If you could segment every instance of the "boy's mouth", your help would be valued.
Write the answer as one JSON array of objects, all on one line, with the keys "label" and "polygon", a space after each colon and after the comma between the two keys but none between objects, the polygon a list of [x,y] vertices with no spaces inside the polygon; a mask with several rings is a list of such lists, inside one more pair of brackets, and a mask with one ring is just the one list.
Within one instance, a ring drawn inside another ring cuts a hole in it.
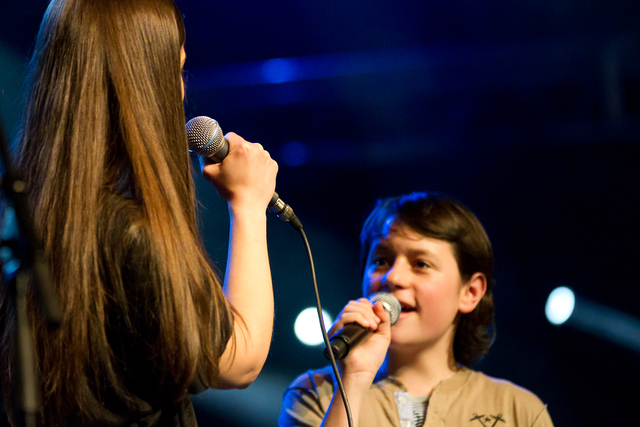
[{"label": "boy's mouth", "polygon": [[411,312],[415,311],[415,307],[409,305],[405,303],[401,302],[400,304],[401,306],[401,313],[404,313]]}]

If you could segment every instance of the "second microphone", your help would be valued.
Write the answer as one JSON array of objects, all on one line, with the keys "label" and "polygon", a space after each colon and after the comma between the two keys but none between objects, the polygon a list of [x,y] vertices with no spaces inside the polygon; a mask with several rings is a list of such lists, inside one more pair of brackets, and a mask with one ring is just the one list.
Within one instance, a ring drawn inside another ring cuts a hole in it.
[{"label": "second microphone", "polygon": [[[368,329],[356,323],[347,324],[330,338],[331,350],[336,360],[342,359],[349,353],[350,349],[356,345],[367,335],[372,332]],[[379,292],[370,295],[369,300],[372,304],[379,301],[383,304],[383,308],[389,313],[391,326],[398,321],[401,311],[401,306],[399,302],[393,295],[383,292]],[[324,354],[327,359],[330,359],[329,347],[325,347]]]}]

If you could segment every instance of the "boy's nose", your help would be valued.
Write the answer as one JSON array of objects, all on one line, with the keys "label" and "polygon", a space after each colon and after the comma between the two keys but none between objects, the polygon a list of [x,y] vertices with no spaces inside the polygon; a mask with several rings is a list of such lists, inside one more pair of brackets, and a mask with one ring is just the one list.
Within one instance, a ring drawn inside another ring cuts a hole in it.
[{"label": "boy's nose", "polygon": [[407,286],[407,273],[406,269],[402,264],[396,261],[393,266],[389,269],[383,277],[382,284],[382,288],[387,291],[391,291],[398,288],[402,288]]}]

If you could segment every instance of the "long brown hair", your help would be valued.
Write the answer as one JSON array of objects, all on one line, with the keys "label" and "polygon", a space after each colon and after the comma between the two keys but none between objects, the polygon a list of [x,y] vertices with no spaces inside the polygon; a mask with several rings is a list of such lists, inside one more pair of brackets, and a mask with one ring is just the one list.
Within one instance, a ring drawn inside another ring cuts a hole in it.
[{"label": "long brown hair", "polygon": [[[84,411],[103,390],[112,390],[124,400],[135,398],[121,378],[109,340],[109,307],[130,305],[127,288],[136,284],[106,278],[104,268],[119,268],[104,261],[106,237],[115,220],[114,209],[132,210],[126,235],[145,243],[154,261],[150,275],[155,283],[148,318],[157,322],[157,338],[153,344],[157,365],[166,368],[166,375],[158,379],[160,388],[173,390],[167,400],[176,401],[183,397],[198,368],[211,386],[218,378],[218,362],[231,332],[232,320],[217,276],[212,269],[197,234],[194,194],[180,85],[180,54],[185,38],[183,18],[173,0],[52,0],[40,28],[30,68],[27,108],[19,143],[18,169],[27,182],[35,226],[48,257],[63,311],[62,326],[55,332],[47,331],[36,312],[32,313],[46,425],[69,411]],[[5,329],[4,343],[8,342],[11,327]],[[9,361],[3,356],[4,372]],[[119,194],[118,203],[110,203]]]},{"label": "long brown hair", "polygon": [[434,193],[417,192],[406,195],[378,200],[365,222],[361,232],[361,260],[364,267],[372,244],[381,234],[389,218],[396,220],[424,236],[446,241],[451,244],[461,278],[466,283],[474,273],[480,272],[485,275],[487,282],[486,292],[476,307],[472,312],[461,315],[456,329],[453,346],[454,357],[457,362],[469,366],[487,353],[495,337],[493,293],[494,280],[493,275],[494,258],[491,243],[481,223],[473,213],[459,202],[445,196]]}]

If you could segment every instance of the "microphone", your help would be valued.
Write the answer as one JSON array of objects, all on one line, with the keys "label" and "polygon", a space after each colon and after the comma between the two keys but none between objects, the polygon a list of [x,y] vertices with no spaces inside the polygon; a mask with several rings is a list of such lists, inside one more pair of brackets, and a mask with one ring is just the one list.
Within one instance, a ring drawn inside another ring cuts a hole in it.
[{"label": "microphone", "polygon": [[[350,349],[356,345],[366,336],[372,331],[356,323],[350,323],[346,325],[330,338],[331,350],[336,360],[341,359],[348,355]],[[398,321],[401,311],[401,307],[399,302],[393,295],[383,292],[373,293],[368,299],[372,303],[379,301],[383,304],[383,308],[389,313],[391,326]],[[329,347],[325,347],[324,354],[327,359],[330,359]]]},{"label": "microphone", "polygon": [[[189,147],[189,151],[197,155],[208,158],[213,162],[218,163],[222,162],[228,153],[229,146],[228,142],[224,137],[221,129],[217,121],[211,118],[204,116],[198,116],[188,121],[186,125]],[[298,231],[302,230],[302,225],[290,206],[283,202],[280,198],[278,194],[274,192],[274,194],[267,208],[281,219]]]}]

